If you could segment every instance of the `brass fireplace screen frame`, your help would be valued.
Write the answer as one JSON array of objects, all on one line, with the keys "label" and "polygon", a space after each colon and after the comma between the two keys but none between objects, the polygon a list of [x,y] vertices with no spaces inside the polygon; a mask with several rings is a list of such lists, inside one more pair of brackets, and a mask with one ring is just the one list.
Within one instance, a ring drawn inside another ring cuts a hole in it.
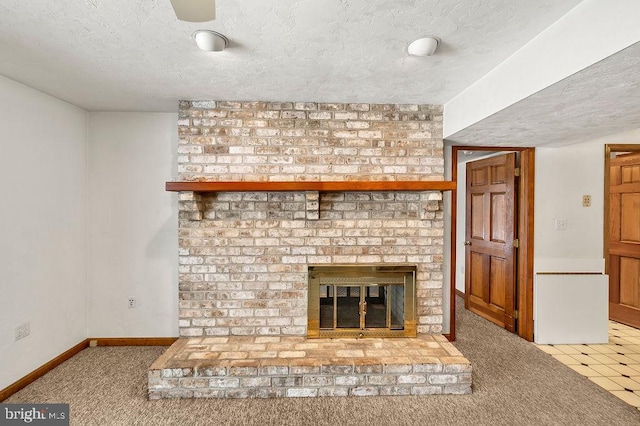
[{"label": "brass fireplace screen frame", "polygon": [[[324,265],[320,266],[309,266],[308,273],[308,323],[307,338],[356,337],[416,337],[417,333],[415,289],[416,285],[416,267],[408,265]],[[404,319],[401,325],[393,327],[391,321],[391,302],[386,303],[387,308],[387,320],[384,327],[367,327],[365,320],[367,313],[367,295],[370,289],[385,288],[384,293],[389,299],[393,292],[388,290],[401,285],[403,289],[403,307]],[[360,327],[337,327],[339,289],[343,294],[345,289],[358,289],[357,293],[359,298],[358,310]],[[329,307],[333,320],[333,327],[321,327],[321,299],[320,295],[322,286],[327,286],[326,292],[328,296],[331,287],[333,308]]]}]

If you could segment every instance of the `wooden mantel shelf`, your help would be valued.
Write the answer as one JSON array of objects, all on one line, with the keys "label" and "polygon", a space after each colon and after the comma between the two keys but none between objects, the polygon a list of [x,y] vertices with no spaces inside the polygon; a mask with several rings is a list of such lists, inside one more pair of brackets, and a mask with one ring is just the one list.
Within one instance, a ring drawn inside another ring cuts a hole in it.
[{"label": "wooden mantel shelf", "polygon": [[351,192],[400,191],[447,191],[456,189],[456,183],[452,181],[328,181],[324,182],[316,181],[296,182],[280,181],[268,182],[270,181],[238,182],[222,181],[224,182],[166,182],[166,190],[175,192],[190,191],[198,193],[215,192],[254,192],[307,191],[330,192]]}]

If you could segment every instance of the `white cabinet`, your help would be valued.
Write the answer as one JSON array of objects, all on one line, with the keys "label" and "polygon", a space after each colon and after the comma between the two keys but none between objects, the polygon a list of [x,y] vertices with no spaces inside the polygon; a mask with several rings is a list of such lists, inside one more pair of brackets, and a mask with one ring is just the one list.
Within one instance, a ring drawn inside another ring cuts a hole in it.
[{"label": "white cabinet", "polygon": [[534,342],[541,344],[595,344],[608,342],[608,275],[596,273],[576,273],[565,272],[561,273],[537,273],[534,288]]}]

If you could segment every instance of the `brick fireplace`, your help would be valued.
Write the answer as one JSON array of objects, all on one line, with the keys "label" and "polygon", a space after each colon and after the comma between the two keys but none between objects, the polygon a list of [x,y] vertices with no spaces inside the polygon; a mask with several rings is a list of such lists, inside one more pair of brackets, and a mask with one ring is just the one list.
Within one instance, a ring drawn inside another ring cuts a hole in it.
[{"label": "brick fireplace", "polygon": [[[305,336],[307,321],[307,269],[309,264],[408,264],[416,266],[417,333],[440,333],[442,329],[442,282],[443,220],[441,192],[301,192],[220,192],[200,195],[183,191],[180,196],[179,243],[180,247],[179,318],[180,336],[272,335]],[[407,105],[184,101],[180,103],[178,181],[443,181],[442,106]]]},{"label": "brick fireplace", "polygon": [[[393,186],[396,182],[425,183],[419,189],[444,180],[442,106],[436,105],[359,104],[337,103],[182,101],[180,105],[177,185],[171,187],[179,192],[179,325],[182,351],[192,343],[191,352],[203,352],[203,348],[233,342],[285,342],[284,348],[304,342],[308,332],[308,278],[310,266],[350,266],[367,265],[411,267],[415,272],[412,300],[415,305],[415,333],[433,344],[434,335],[442,345],[450,345],[441,337],[443,317],[443,217],[441,190],[413,190],[411,185]],[[163,386],[180,389],[178,396],[190,395],[178,385],[184,374],[174,377],[176,362],[157,364],[150,373],[150,397],[164,397]],[[453,366],[447,370],[464,376],[445,379],[452,393],[470,392],[470,365],[451,345],[436,357],[449,357]],[[323,392],[297,393],[263,391],[263,396],[317,396]],[[222,190],[202,190],[202,183],[230,183]],[[195,362],[186,362],[187,377],[198,376]],[[208,359],[204,356],[176,355],[173,347],[173,360]],[[440,358],[435,367],[421,370],[442,374],[446,369]],[[379,374],[385,371],[385,361],[370,361]],[[226,392],[208,389],[201,396],[226,396]],[[440,388],[425,393],[443,393],[444,382]],[[355,380],[359,385],[367,384],[367,378]],[[176,387],[165,381],[176,379]],[[399,364],[410,366],[404,357]]]}]

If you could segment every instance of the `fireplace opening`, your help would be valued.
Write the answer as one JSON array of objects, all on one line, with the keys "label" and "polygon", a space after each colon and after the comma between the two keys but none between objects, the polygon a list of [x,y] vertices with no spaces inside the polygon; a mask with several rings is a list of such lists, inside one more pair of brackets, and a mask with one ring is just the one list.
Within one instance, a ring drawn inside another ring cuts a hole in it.
[{"label": "fireplace opening", "polygon": [[416,337],[415,302],[415,266],[392,266],[386,265],[360,266],[339,266],[309,266],[308,337]]}]

